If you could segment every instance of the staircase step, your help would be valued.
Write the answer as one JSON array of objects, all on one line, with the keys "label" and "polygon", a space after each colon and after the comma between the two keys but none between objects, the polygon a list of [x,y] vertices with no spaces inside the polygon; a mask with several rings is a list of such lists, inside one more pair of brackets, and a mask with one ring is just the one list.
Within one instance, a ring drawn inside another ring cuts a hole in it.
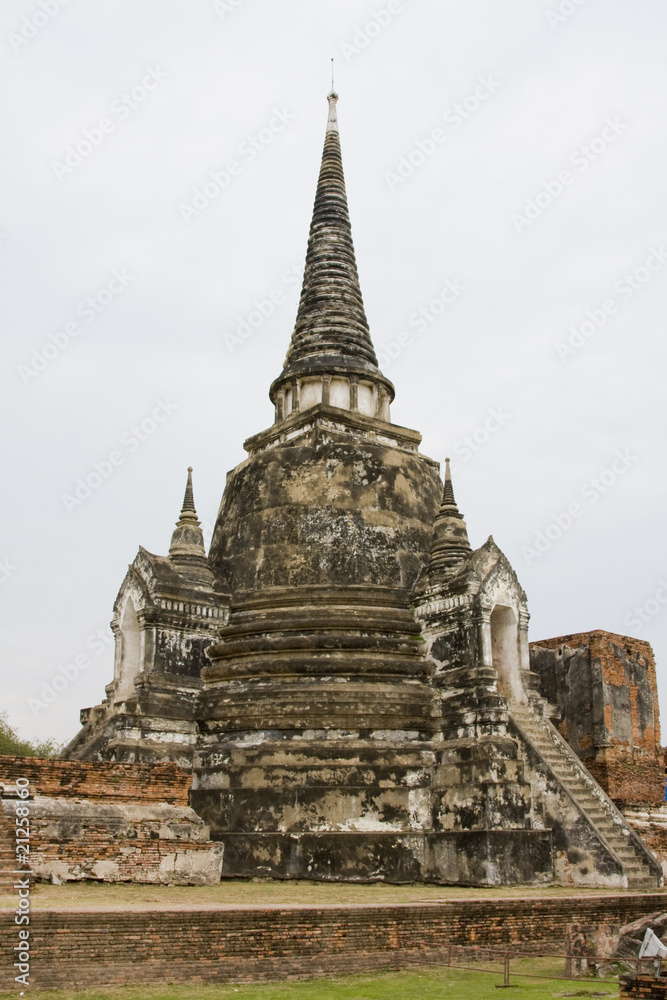
[{"label": "staircase step", "polygon": [[556,741],[550,731],[528,707],[520,706],[514,713],[516,719],[537,751],[565,789],[573,798],[591,824],[605,839],[620,861],[629,887],[633,889],[656,889],[657,879],[621,825],[616,822],[614,816],[606,803],[598,797],[582,772],[584,766],[570,749]]}]

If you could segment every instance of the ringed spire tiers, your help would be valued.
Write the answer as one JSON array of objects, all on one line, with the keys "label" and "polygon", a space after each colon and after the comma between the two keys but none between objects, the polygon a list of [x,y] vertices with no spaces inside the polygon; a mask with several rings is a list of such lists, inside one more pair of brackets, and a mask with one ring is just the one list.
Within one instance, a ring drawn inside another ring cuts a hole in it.
[{"label": "ringed spire tiers", "polygon": [[440,576],[445,575],[461,564],[472,552],[464,519],[458,508],[454,495],[450,467],[450,458],[445,458],[446,465],[442,501],[435,521],[429,568],[429,575],[432,580]]},{"label": "ringed spire tiers", "polygon": [[270,396],[276,407],[276,419],[280,420],[299,410],[319,402],[361,412],[389,421],[388,405],[394,397],[394,386],[380,372],[370,334],[358,276],[349,215],[342,162],[337,114],[338,95],[333,89],[328,96],[328,114],[323,153],[309,236],[301,295],[295,326],[282,373],[271,386]]},{"label": "ringed spire tiers", "polygon": [[179,518],[172,536],[169,552],[169,558],[177,562],[182,561],[188,563],[206,559],[203,535],[194,502],[192,478],[192,467],[188,467],[187,479],[183,503]]}]

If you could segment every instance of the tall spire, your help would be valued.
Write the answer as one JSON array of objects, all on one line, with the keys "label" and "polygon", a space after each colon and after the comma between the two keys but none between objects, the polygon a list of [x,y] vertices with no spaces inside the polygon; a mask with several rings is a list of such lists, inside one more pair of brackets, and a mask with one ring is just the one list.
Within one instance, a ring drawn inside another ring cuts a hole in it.
[{"label": "tall spire", "polygon": [[375,383],[390,401],[394,396],[393,386],[379,371],[362,298],[351,231],[341,154],[337,110],[338,95],[333,89],[328,96],[328,115],[324,146],[309,236],[302,289],[296,321],[283,372],[271,387],[271,398],[275,402],[281,388],[297,377],[322,374],[359,376]]},{"label": "tall spire", "polygon": [[370,337],[358,276],[346,195],[337,116],[338,95],[332,90],[327,97],[329,107],[324,147],[310,231],[301,297],[295,327],[287,356],[287,366],[311,355],[336,355],[369,366],[377,367],[377,360]]},{"label": "tall spire", "polygon": [[195,520],[197,517],[194,501],[192,479],[192,467],[188,467],[188,473],[185,493],[181,513],[181,517],[187,515],[194,514]]},{"label": "tall spire", "polygon": [[189,467],[183,503],[179,519],[174,530],[169,551],[169,558],[176,562],[197,562],[206,558],[203,535],[194,502],[192,479],[192,467]]},{"label": "tall spire", "polygon": [[466,525],[456,503],[451,477],[450,458],[445,458],[446,466],[442,502],[434,523],[434,530],[429,567],[429,577],[433,583],[439,578],[447,575],[465,560],[472,550],[468,538]]},{"label": "tall spire", "polygon": [[450,467],[450,459],[446,457],[445,461],[446,465],[443,495],[441,505],[441,510],[446,507],[452,511],[452,515],[461,518],[463,517],[458,511],[454,495]]}]

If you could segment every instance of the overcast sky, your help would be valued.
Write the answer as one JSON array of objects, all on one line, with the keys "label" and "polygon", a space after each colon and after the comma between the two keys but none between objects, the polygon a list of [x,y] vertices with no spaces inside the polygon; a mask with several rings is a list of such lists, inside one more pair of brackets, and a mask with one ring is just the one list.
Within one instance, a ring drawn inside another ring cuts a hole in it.
[{"label": "overcast sky", "polygon": [[[424,453],[442,462],[451,454],[455,491],[475,548],[492,533],[528,592],[532,640],[597,628],[648,639],[656,650],[663,705],[667,705],[667,550],[665,539],[664,313],[667,296],[666,77],[667,10],[662,0],[374,0],[141,0],[5,0],[0,16],[3,156],[0,261],[3,287],[2,368],[4,511],[0,555],[3,707],[24,736],[68,740],[77,732],[79,708],[99,703],[112,676],[112,651],[105,638],[116,593],[139,545],[165,555],[191,463],[199,515],[213,524],[228,471],[244,458],[242,440],[272,424],[268,385],[279,374],[293,325],[327,114],[331,56],[335,56],[341,139],[358,265],[372,335],[384,372],[397,386],[392,420],[422,432]],[[35,706],[65,669],[49,708]]]}]

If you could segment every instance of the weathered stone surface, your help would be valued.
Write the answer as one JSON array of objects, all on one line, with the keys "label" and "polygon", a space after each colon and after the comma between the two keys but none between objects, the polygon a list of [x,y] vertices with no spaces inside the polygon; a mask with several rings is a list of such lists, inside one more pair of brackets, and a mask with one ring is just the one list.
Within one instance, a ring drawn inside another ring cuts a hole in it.
[{"label": "weathered stone surface", "polygon": [[211,546],[210,561],[235,594],[289,586],[337,586],[366,585],[410,589],[427,562],[435,514],[441,487],[435,463],[391,440],[391,427],[378,420],[354,421],[348,416],[347,426],[337,426],[336,416],[321,406],[314,406],[296,420],[289,442],[278,441],[253,455],[230,474]]},{"label": "weathered stone surface", "polygon": [[647,928],[651,929],[661,940],[667,936],[667,912],[661,909],[642,916],[620,928],[616,945],[613,952],[614,956],[623,959],[637,959]]}]

